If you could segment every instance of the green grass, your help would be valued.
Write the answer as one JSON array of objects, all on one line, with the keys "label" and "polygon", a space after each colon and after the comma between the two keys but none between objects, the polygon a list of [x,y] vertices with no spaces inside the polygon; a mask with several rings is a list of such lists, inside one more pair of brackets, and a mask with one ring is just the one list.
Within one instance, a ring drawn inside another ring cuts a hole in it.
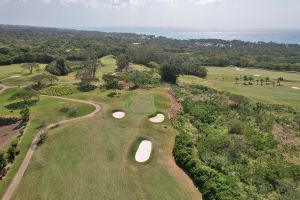
[{"label": "green grass", "polygon": [[[11,64],[13,65],[0,66],[0,80],[3,84],[10,85],[22,85],[31,83],[31,82],[30,78],[37,74],[34,70],[34,72],[33,74],[29,74],[28,71],[22,71],[21,64]],[[44,69],[46,65],[44,64],[39,64],[42,70]],[[21,77],[10,77],[16,75]]]},{"label": "green grass", "polygon": [[[96,83],[98,85],[102,83],[103,83],[102,78],[103,74],[108,73],[113,73],[117,67],[116,63],[116,59],[111,55],[107,56],[105,56],[100,59],[102,64],[103,65],[99,67],[96,74],[96,77],[99,78],[100,82]],[[78,82],[79,81],[75,79],[76,73],[77,72],[71,72],[73,73],[69,73],[67,76],[63,76],[59,77],[59,80],[57,84],[72,84],[76,82]]]},{"label": "green grass", "polygon": [[[16,158],[16,160],[12,166],[8,174],[4,179],[0,181],[0,196],[2,196],[11,181],[19,168],[34,137],[38,131],[41,124],[47,125],[61,120],[71,118],[67,113],[63,113],[59,111],[63,105],[68,105],[71,107],[75,107],[79,110],[75,117],[83,116],[93,111],[94,107],[90,105],[63,100],[46,97],[41,97],[40,101],[31,107],[30,106],[31,119],[22,137],[18,146],[20,150],[20,154]],[[1,116],[5,114],[18,116],[19,110],[16,110],[12,113],[4,107],[4,106],[12,102],[7,99],[18,89],[9,89],[4,92],[1,96],[0,101],[0,112]]]},{"label": "green grass", "polygon": [[130,63],[130,65],[134,70],[141,71],[151,71],[151,69],[143,65],[139,64]]},{"label": "green grass", "polygon": [[[237,69],[234,67],[208,67],[208,74],[209,74],[207,79],[201,79],[194,76],[182,76],[178,79],[180,83],[191,84],[198,84],[214,88],[215,89],[245,96],[250,98],[256,100],[266,101],[271,103],[291,106],[297,109],[300,109],[300,105],[299,101],[300,97],[300,90],[295,90],[290,87],[300,87],[300,73],[279,72],[275,71],[270,71],[258,69],[246,69],[240,68],[244,71],[235,70]],[[256,81],[252,86],[244,85],[241,77],[245,76],[243,75],[252,76],[256,80],[258,80],[262,78],[268,77],[272,80],[277,80],[278,77],[283,77],[285,81],[281,83],[284,86],[277,86],[273,87],[272,84],[263,86],[257,85]],[[235,84],[235,77],[240,78],[239,84]],[[261,75],[261,77],[256,77],[253,75]]]},{"label": "green grass", "polygon": [[[85,99],[97,100],[101,99],[110,104],[104,103],[102,113],[95,118],[84,122],[65,125],[50,131],[46,143],[39,147],[35,153],[14,199],[109,199],[181,199],[194,199],[201,194],[191,193],[176,175],[172,174],[165,159],[172,159],[172,146],[176,132],[169,126],[166,130],[160,126],[149,123],[147,119],[147,114],[138,112],[137,107],[150,109],[146,113],[165,109],[166,104],[160,101],[167,99],[162,89],[156,89],[145,91],[130,91],[122,93],[121,98],[107,98],[104,92],[94,91],[90,93],[73,94]],[[149,163],[141,164],[132,161],[128,156],[133,143],[140,137],[150,139],[153,143],[153,157]],[[121,120],[116,120],[111,117],[111,111],[117,108],[128,112],[125,118]]]}]

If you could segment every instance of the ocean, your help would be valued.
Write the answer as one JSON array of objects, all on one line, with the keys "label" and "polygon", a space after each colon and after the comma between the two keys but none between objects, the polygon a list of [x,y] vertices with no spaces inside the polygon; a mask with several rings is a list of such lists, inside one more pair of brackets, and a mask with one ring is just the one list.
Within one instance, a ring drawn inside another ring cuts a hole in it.
[{"label": "ocean", "polygon": [[109,32],[128,33],[133,33],[150,35],[161,36],[176,39],[212,39],[235,40],[239,40],[253,42],[257,42],[261,41],[266,42],[272,42],[290,44],[300,44],[300,30],[261,30],[239,31],[231,30],[233,31],[215,30],[202,30],[182,28],[167,28],[133,27],[103,27],[99,28],[76,28],[82,30],[89,30]]}]

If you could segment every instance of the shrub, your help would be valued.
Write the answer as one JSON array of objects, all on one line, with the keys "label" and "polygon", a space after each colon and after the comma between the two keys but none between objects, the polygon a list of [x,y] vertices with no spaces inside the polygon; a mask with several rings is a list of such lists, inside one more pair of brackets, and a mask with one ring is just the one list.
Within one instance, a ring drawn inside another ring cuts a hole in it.
[{"label": "shrub", "polygon": [[229,133],[234,134],[243,134],[244,128],[244,126],[242,122],[241,121],[234,119],[236,120],[232,120],[229,125]]},{"label": "shrub", "polygon": [[69,117],[73,117],[77,115],[78,113],[78,109],[77,108],[73,108],[69,113]]},{"label": "shrub", "polygon": [[16,147],[12,146],[10,146],[7,152],[7,159],[9,162],[13,162],[15,158],[16,152]]},{"label": "shrub", "polygon": [[37,144],[40,145],[44,143],[48,136],[48,132],[42,132],[39,137]]},{"label": "shrub", "polygon": [[56,96],[60,96],[69,95],[73,93],[74,92],[74,88],[69,86],[52,86],[50,87],[45,88],[41,90],[40,89],[40,93],[44,95]]},{"label": "shrub", "polygon": [[68,105],[64,105],[60,110],[60,112],[66,113],[69,112],[70,108]]}]

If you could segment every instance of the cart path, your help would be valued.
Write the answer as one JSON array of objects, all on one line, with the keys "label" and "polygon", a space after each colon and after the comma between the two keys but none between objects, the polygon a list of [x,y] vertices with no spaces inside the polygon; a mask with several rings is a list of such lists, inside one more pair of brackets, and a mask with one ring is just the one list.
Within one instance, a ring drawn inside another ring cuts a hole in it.
[{"label": "cart path", "polygon": [[[95,107],[95,110],[91,113],[87,115],[76,118],[65,120],[55,123],[49,125],[45,128],[37,133],[32,142],[32,143],[25,156],[20,167],[17,172],[2,198],[2,200],[11,200],[22,179],[28,166],[33,154],[36,149],[39,138],[42,133],[58,125],[60,125],[65,124],[70,122],[79,121],[94,117],[98,112],[100,112],[102,107],[98,104],[94,102],[82,100],[68,98],[55,96],[41,95],[41,96],[58,99],[70,101],[92,105]],[[5,90],[10,88],[14,88],[14,86],[7,86],[0,84],[1,90],[0,89],[0,94],[2,94]]]}]

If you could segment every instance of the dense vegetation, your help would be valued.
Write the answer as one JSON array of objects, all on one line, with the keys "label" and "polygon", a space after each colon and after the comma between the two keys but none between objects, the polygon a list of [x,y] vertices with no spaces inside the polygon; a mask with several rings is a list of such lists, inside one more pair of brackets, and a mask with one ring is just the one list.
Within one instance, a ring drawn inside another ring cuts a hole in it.
[{"label": "dense vegetation", "polygon": [[[177,96],[182,101],[183,111],[173,123],[174,127],[182,132],[177,137],[173,153],[176,161],[190,176],[203,194],[205,199],[299,199],[300,168],[299,143],[299,126],[297,122],[297,113],[290,108],[251,101],[244,97],[223,93],[201,86],[192,86],[186,87],[182,86],[174,89]],[[289,136],[290,140],[282,139]]]},{"label": "dense vegetation", "polygon": [[[165,60],[171,56],[182,57],[186,62],[184,66],[188,69],[192,66],[225,66],[234,65],[240,67],[257,67],[269,69],[297,71],[300,71],[300,46],[295,44],[287,44],[266,43],[262,42],[254,43],[238,41],[211,40],[177,40],[160,37],[149,36],[133,34],[109,33],[80,31],[48,28],[37,28],[21,26],[12,26],[0,25],[0,64],[3,65],[15,63],[50,63],[60,58],[72,61],[83,61],[101,57],[105,55],[121,55],[119,60],[126,64],[128,61],[139,64],[143,64],[154,68],[164,63]],[[58,75],[62,72],[53,67],[55,63],[48,68]],[[68,69],[63,67],[63,73],[67,73]]]}]

